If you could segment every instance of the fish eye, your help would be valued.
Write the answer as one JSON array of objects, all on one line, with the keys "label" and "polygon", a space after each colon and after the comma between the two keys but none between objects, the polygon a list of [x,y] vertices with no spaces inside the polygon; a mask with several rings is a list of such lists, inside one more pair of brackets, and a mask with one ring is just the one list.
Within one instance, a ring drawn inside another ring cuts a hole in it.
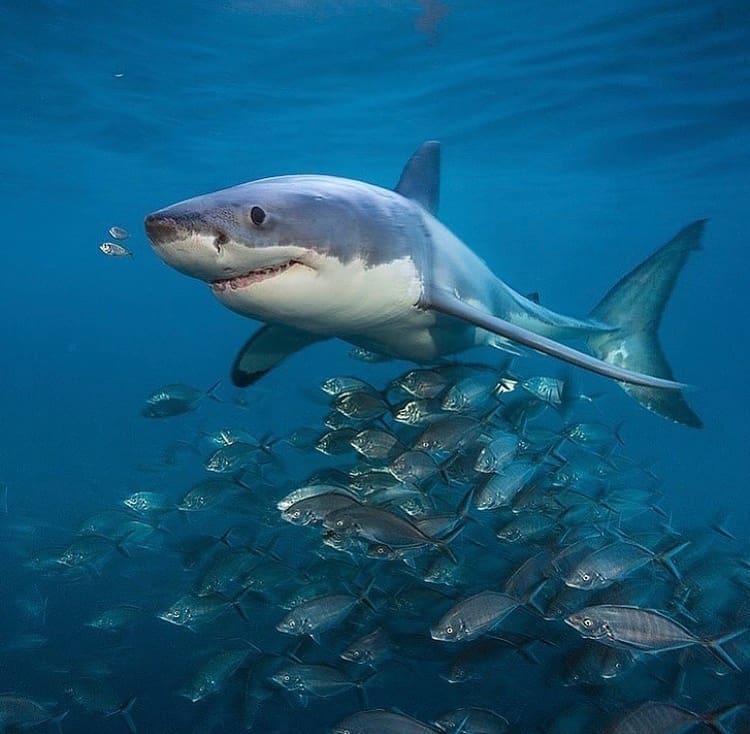
[{"label": "fish eye", "polygon": [[445,631],[446,631],[447,634],[452,635],[454,631],[453,627],[449,625],[450,626],[447,626]]},{"label": "fish eye", "polygon": [[585,618],[581,621],[586,628],[590,628],[593,624],[591,619],[589,618]]},{"label": "fish eye", "polygon": [[581,578],[583,581],[587,581],[590,579],[590,575],[589,574],[584,572],[584,573],[581,574]]},{"label": "fish eye", "polygon": [[250,216],[251,220],[254,225],[259,226],[263,223],[266,217],[266,213],[261,207],[257,206],[253,206],[250,212]]},{"label": "fish eye", "polygon": [[283,677],[283,679],[285,682],[289,682],[290,680],[291,679],[289,674],[285,674]]}]

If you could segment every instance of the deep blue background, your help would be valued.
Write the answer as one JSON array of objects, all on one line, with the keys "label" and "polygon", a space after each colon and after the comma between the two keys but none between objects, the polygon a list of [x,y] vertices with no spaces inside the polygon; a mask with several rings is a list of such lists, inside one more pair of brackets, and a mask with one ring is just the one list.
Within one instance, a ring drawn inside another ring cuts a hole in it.
[{"label": "deep blue background", "polygon": [[[540,291],[544,303],[567,313],[584,314],[619,276],[690,220],[710,216],[704,250],[691,257],[661,326],[663,344],[678,377],[698,387],[690,399],[707,424],[703,431],[685,431],[646,414],[599,380],[581,378],[585,388],[608,391],[613,421],[623,418],[630,451],[655,457],[668,485],[675,514],[690,518],[720,506],[732,510],[738,530],[750,519],[745,487],[748,464],[747,321],[750,309],[746,261],[750,149],[750,10],[745,2],[633,2],[615,12],[608,3],[454,2],[433,36],[417,31],[420,4],[385,0],[115,3],[7,2],[0,11],[3,246],[0,250],[3,437],[2,480],[10,483],[12,502],[70,506],[80,499],[68,482],[107,474],[111,483],[157,435],[136,413],[143,396],[167,381],[207,385],[226,374],[234,352],[254,326],[215,303],[206,288],[169,270],[151,254],[141,228],[143,214],[174,201],[264,175],[323,171],[392,186],[407,156],[425,138],[444,142],[441,218],[521,292]],[[96,250],[112,223],[130,228],[135,261],[109,260]],[[293,385],[295,390],[271,402],[296,403],[313,381],[295,358],[263,386]],[[355,370],[340,346],[322,346],[313,351],[320,374]]]},{"label": "deep blue background", "polygon": [[[750,6],[744,1],[603,2],[446,1],[450,12],[429,34],[417,28],[421,4],[397,0],[307,0],[110,2],[11,0],[0,7],[0,191],[2,214],[0,342],[2,346],[0,480],[9,486],[9,513],[65,526],[97,508],[111,505],[143,481],[137,470],[189,426],[148,422],[138,415],[143,398],[156,387],[173,381],[205,386],[227,375],[231,358],[255,325],[223,309],[204,286],[167,268],[150,251],[141,228],[144,214],[175,201],[254,178],[296,172],[331,173],[393,186],[404,162],[420,142],[431,137],[443,141],[442,219],[520,292],[539,291],[544,304],[569,314],[584,315],[616,279],[693,219],[709,217],[704,250],[691,256],[663,320],[662,342],[678,379],[698,386],[688,397],[707,425],[701,432],[671,425],[645,412],[603,379],[581,375],[583,391],[604,391],[607,421],[621,421],[629,455],[654,461],[676,522],[687,526],[728,509],[730,528],[746,541],[750,507],[747,497],[750,393],[748,385],[750,294],[747,265],[750,150]],[[346,358],[347,345],[327,343],[289,361],[258,388],[246,392],[245,424],[259,432],[297,426],[321,411],[308,397],[322,377],[340,372],[391,376],[400,366],[366,366]],[[130,229],[134,260],[107,259],[96,249],[113,223]],[[528,356],[529,370],[550,370],[548,361]]]}]

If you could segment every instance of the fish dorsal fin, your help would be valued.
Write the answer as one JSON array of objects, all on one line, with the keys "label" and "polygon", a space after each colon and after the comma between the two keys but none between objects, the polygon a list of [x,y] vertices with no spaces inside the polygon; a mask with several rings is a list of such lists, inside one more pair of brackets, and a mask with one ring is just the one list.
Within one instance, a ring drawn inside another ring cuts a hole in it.
[{"label": "fish dorsal fin", "polygon": [[440,175],[440,143],[436,141],[426,141],[418,148],[405,165],[395,191],[404,196],[417,202],[433,215],[437,215],[439,199]]}]

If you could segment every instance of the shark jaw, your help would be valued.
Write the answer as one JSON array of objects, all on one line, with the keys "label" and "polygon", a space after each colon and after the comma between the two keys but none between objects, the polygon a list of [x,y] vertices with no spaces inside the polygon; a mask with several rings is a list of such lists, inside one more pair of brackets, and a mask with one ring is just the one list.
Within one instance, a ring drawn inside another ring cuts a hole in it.
[{"label": "shark jaw", "polygon": [[208,227],[184,226],[165,224],[173,220],[162,219],[152,223],[147,219],[147,230],[155,251],[165,263],[182,273],[207,283],[216,295],[229,291],[245,289],[294,270],[314,271],[314,254],[305,248],[292,245],[253,246],[230,238],[225,232]]},{"label": "shark jaw", "polygon": [[262,282],[285,272],[291,268],[300,267],[308,267],[299,261],[295,260],[290,260],[279,264],[249,271],[241,275],[228,278],[213,280],[210,284],[211,289],[216,293],[221,293],[229,289],[236,290],[250,286],[254,284]]}]

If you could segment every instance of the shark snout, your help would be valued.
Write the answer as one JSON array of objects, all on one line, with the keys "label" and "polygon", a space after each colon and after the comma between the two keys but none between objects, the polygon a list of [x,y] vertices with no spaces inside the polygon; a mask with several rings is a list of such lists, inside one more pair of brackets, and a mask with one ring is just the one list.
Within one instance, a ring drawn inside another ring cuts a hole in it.
[{"label": "shark snout", "polygon": [[147,215],[144,224],[149,240],[156,246],[170,242],[177,238],[180,227],[176,219],[162,215],[157,213]]},{"label": "shark snout", "polygon": [[200,218],[190,214],[177,213],[167,210],[152,213],[145,217],[144,224],[147,235],[157,255],[168,265],[187,275],[209,282],[225,276],[225,270],[232,267],[226,262],[219,262],[227,237],[214,227],[203,222]]}]

